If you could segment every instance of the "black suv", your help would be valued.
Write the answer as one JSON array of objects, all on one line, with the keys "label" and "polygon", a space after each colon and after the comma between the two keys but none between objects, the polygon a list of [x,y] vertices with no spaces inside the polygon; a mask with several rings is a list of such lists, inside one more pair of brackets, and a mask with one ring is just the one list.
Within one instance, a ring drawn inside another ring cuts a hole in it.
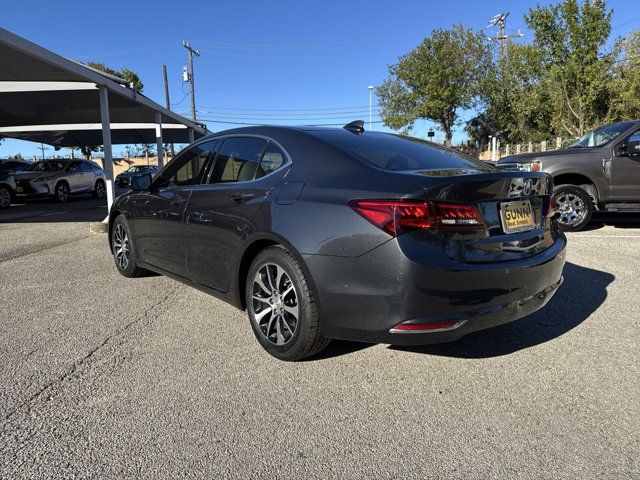
[{"label": "black suv", "polygon": [[586,225],[594,211],[621,212],[640,212],[640,120],[618,122],[604,126],[589,132],[572,144],[567,149],[510,156],[501,159],[498,163],[499,168],[522,171],[542,171],[550,174],[554,178],[556,202],[556,208],[559,213],[559,225],[564,231],[578,230]]}]

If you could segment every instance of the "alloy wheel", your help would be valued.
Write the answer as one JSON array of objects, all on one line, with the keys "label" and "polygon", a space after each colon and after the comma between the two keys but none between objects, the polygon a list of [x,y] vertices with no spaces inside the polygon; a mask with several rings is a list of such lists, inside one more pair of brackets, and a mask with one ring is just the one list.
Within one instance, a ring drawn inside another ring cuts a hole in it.
[{"label": "alloy wheel", "polygon": [[95,187],[95,193],[97,198],[103,198],[105,191],[105,187],[104,183],[100,181],[100,182],[97,183]]},{"label": "alloy wheel", "polygon": [[6,188],[1,188],[0,191],[0,208],[6,208],[10,206],[11,202],[11,195],[8,189]]},{"label": "alloy wheel", "polygon": [[270,263],[262,266],[255,275],[253,283],[252,296],[254,315],[254,320],[260,332],[270,343],[280,346],[287,344],[294,336],[298,325],[299,313],[298,294],[289,276],[281,266]]},{"label": "alloy wheel", "polygon": [[558,221],[563,224],[568,226],[572,226],[580,223],[587,213],[587,208],[582,198],[574,193],[568,192],[566,193],[562,193],[557,196],[556,202],[557,210],[559,214]]},{"label": "alloy wheel", "polygon": [[128,235],[123,225],[117,224],[114,230],[113,240],[114,254],[115,255],[117,264],[121,270],[126,270],[129,264],[130,258],[130,248]]},{"label": "alloy wheel", "polygon": [[56,195],[58,200],[62,202],[64,202],[68,200],[69,196],[69,188],[66,184],[62,183],[61,182],[56,189]]}]

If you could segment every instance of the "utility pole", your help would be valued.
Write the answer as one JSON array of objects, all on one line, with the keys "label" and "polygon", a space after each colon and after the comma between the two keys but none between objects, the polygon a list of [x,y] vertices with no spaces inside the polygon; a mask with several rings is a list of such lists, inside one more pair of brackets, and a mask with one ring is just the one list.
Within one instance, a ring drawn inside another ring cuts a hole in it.
[{"label": "utility pole", "polygon": [[42,160],[45,160],[45,150],[50,150],[44,146],[44,143],[41,143],[41,146],[37,148],[42,152],[41,154]]},{"label": "utility pole", "polygon": [[368,127],[371,132],[373,130],[372,115],[372,93],[374,89],[374,86],[370,85],[368,86],[369,94],[369,123]]},{"label": "utility pole", "polygon": [[[167,72],[166,65],[163,65],[162,68],[163,76],[163,80],[165,96],[165,100],[166,108],[171,111],[170,104],[170,100],[168,84],[167,76]],[[174,149],[174,144],[172,143],[169,145],[171,157],[173,158],[175,154]]]},{"label": "utility pole", "polygon": [[523,34],[519,28],[516,33],[510,35],[506,34],[506,20],[509,15],[509,12],[501,13],[496,15],[491,19],[487,28],[498,26],[499,32],[495,37],[488,37],[487,39],[490,41],[496,41],[500,42],[500,49],[501,57],[504,57],[506,46],[508,41],[512,38],[518,38],[523,36]]},{"label": "utility pole", "polygon": [[187,81],[190,83],[191,109],[192,115],[192,120],[196,122],[195,94],[193,61],[194,56],[200,56],[199,50],[194,50],[190,45],[189,41],[183,41],[183,46],[187,49],[189,62],[188,67]]}]

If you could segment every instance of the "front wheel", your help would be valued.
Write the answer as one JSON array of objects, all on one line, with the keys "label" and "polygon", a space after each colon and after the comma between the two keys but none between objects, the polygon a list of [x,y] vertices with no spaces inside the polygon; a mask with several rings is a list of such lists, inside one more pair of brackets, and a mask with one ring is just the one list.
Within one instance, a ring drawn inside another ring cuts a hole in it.
[{"label": "front wheel", "polygon": [[9,188],[5,186],[0,186],[0,209],[5,209],[10,207],[12,199],[12,193],[10,189],[9,191]]},{"label": "front wheel", "polygon": [[105,184],[103,180],[98,180],[95,185],[93,194],[95,198],[100,199],[101,199],[105,196],[106,190]]},{"label": "front wheel", "polygon": [[122,275],[129,278],[144,276],[149,272],[138,267],[136,263],[136,254],[128,225],[121,214],[115,220],[112,226],[111,233],[111,245],[115,263],[118,271]]},{"label": "front wheel", "polygon": [[252,264],[248,274],[246,285],[246,304],[252,328],[256,337],[263,348],[273,356],[281,360],[294,361],[303,359],[313,355],[326,348],[330,340],[322,335],[317,308],[311,288],[299,263],[287,249],[275,245],[260,252]]},{"label": "front wheel", "polygon": [[58,202],[68,202],[70,195],[70,190],[69,185],[65,182],[61,182],[56,185],[55,190],[55,197]]},{"label": "front wheel", "polygon": [[594,208],[591,198],[587,192],[581,188],[573,185],[559,185],[554,190],[556,201],[556,210],[558,213],[558,222],[559,226],[562,231],[577,231],[584,227],[589,221],[593,212]]}]

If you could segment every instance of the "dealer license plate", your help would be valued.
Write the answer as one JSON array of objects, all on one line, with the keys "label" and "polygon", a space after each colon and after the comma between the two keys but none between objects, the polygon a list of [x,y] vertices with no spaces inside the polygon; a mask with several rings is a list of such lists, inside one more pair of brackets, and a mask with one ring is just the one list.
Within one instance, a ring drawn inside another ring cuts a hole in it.
[{"label": "dealer license plate", "polygon": [[528,231],[535,228],[532,208],[529,200],[524,201],[504,202],[500,204],[500,209],[503,228],[506,234]]}]

